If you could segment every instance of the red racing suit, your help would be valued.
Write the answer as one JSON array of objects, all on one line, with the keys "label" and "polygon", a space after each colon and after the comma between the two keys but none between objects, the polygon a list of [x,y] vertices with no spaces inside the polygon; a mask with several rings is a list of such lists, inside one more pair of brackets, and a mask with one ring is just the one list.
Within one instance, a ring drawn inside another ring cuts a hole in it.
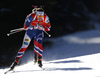
[{"label": "red racing suit", "polygon": [[[50,31],[50,29],[51,27],[49,18],[45,13],[42,21],[38,21],[37,18],[36,13],[32,14],[34,13],[32,13],[28,15],[27,16],[24,23],[24,29],[26,29],[26,31],[23,41],[22,46],[19,50],[16,57],[15,62],[19,63],[18,62],[19,60],[23,55],[28,46],[29,46],[30,42],[34,36],[34,53],[37,53],[38,56],[42,57],[43,49],[42,42],[43,44],[43,38],[44,36],[43,31],[44,30],[45,31]],[[41,29],[36,28],[38,29],[33,28],[38,24],[38,25],[42,25],[42,27],[43,25],[43,30],[40,30]]]}]

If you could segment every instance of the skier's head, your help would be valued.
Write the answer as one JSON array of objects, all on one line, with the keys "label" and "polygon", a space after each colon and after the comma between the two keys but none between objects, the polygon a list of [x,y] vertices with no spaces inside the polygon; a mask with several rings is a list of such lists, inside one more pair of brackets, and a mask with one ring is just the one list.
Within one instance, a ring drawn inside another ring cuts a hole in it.
[{"label": "skier's head", "polygon": [[41,21],[41,18],[43,21],[44,15],[44,10],[41,8],[40,8],[36,10],[37,19]]}]

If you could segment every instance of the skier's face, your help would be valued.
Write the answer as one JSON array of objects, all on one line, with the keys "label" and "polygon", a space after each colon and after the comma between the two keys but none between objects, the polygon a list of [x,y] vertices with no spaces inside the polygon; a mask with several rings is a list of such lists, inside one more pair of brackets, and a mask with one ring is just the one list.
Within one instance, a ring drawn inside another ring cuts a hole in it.
[{"label": "skier's face", "polygon": [[44,16],[38,16],[37,14],[37,19],[40,21],[42,21]]},{"label": "skier's face", "polygon": [[44,12],[37,12],[37,19],[40,21],[42,21],[44,17]]}]

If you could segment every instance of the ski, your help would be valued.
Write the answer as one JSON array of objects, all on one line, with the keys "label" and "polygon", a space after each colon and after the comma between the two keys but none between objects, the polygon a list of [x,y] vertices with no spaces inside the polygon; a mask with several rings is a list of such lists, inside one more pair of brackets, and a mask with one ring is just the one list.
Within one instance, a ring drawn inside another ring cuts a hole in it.
[{"label": "ski", "polygon": [[[41,66],[39,66],[40,69],[44,70],[46,69]],[[37,62],[38,61],[34,61],[34,66]]]},{"label": "ski", "polygon": [[[11,69],[10,69],[5,72],[4,73],[4,74],[8,74],[9,72],[12,73],[18,72]],[[41,67],[39,67],[42,72],[43,70],[44,72],[45,68]]]},{"label": "ski", "polygon": [[42,68],[42,70],[45,70],[45,68]]},{"label": "ski", "polygon": [[43,67],[39,67],[41,70],[45,70],[45,68]]},{"label": "ski", "polygon": [[42,70],[45,70],[45,68],[41,66],[38,67]]},{"label": "ski", "polygon": [[10,69],[5,72],[3,73],[6,74],[12,71],[13,72],[15,71],[11,69]]}]

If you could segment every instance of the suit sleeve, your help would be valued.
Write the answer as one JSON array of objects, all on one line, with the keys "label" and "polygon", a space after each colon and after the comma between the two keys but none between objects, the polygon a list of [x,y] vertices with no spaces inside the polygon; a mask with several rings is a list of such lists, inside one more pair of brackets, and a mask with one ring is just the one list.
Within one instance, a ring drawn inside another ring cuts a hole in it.
[{"label": "suit sleeve", "polygon": [[44,27],[44,31],[50,31],[51,27],[50,21],[48,16],[46,14],[45,25],[42,27]]},{"label": "suit sleeve", "polygon": [[29,27],[31,22],[33,19],[31,14],[27,15],[27,16],[24,23],[24,29],[28,29],[26,28]]}]

